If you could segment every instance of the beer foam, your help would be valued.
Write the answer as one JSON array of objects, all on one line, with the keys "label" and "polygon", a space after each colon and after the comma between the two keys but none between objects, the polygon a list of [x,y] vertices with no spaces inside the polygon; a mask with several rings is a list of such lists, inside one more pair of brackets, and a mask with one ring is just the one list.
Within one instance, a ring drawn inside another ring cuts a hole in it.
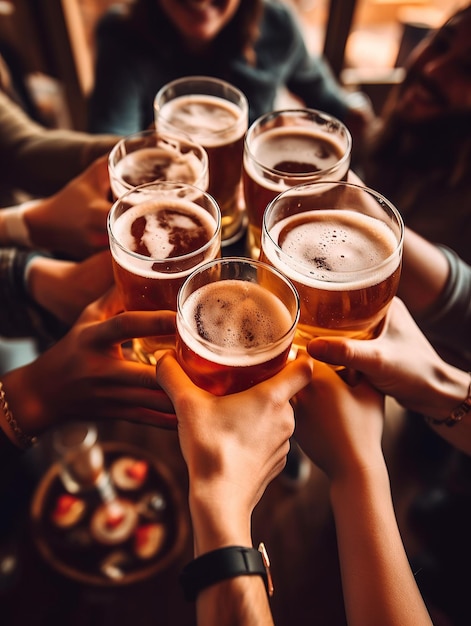
[{"label": "beer foam", "polygon": [[[286,175],[279,180],[274,180],[263,173],[246,153],[244,157],[244,166],[248,175],[255,181],[263,187],[278,191],[307,180],[315,180],[329,172],[331,179],[341,180],[348,168],[349,164],[348,158],[337,172],[332,172],[344,155],[345,149],[337,138],[328,134],[306,128],[285,126],[278,128],[273,128],[253,138],[250,151],[255,160],[265,168],[276,171],[278,177],[281,171]],[[289,171],[279,166],[287,162],[292,162]],[[297,163],[300,167],[299,172],[295,169]],[[311,166],[311,171],[306,169],[306,165]],[[292,179],[299,179],[292,182],[286,182]]]},{"label": "beer foam", "polygon": [[399,266],[399,252],[393,254],[397,249],[397,240],[393,232],[387,224],[373,217],[349,210],[318,210],[304,213],[282,220],[271,229],[270,236],[282,250],[285,255],[280,259],[268,238],[264,236],[263,249],[270,262],[291,279],[306,285],[315,286],[328,290],[342,290],[346,288],[359,288],[379,283],[391,275]]},{"label": "beer foam", "polygon": [[[171,240],[172,231],[176,229],[186,230],[191,234],[195,232],[197,221],[207,233],[207,241],[211,240],[216,230],[217,225],[215,219],[205,210],[196,204],[186,201],[173,198],[167,198],[140,203],[131,207],[116,219],[113,228],[114,238],[125,248],[135,253],[132,257],[114,246],[110,247],[117,263],[130,272],[147,278],[175,278],[181,275],[186,276],[191,270],[182,272],[162,273],[155,271],[148,260],[162,261],[168,258],[179,257],[174,255],[175,245]],[[132,228],[135,221],[143,218],[144,222],[141,238],[136,244],[136,239],[132,232]],[[147,247],[150,257],[144,256],[137,251],[137,244]],[[159,214],[166,211],[165,226],[160,223]]]},{"label": "beer foam", "polygon": [[180,96],[164,104],[158,114],[156,121],[157,125],[162,122],[187,133],[195,141],[206,147],[214,147],[237,139],[242,136],[246,129],[247,123],[242,111],[237,105],[223,98],[202,94],[193,94],[186,96]]},{"label": "beer foam", "polygon": [[183,153],[169,145],[165,148],[156,147],[142,148],[126,155],[115,165],[115,176],[123,180],[128,187],[156,181],[166,181],[185,182],[191,184],[197,183],[201,173],[201,163],[196,154],[191,151]]},{"label": "beer foam", "polygon": [[[183,305],[182,313],[186,327],[178,326],[180,335],[189,348],[204,358],[217,363],[234,366],[247,366],[267,361],[277,356],[288,347],[291,338],[288,336],[281,346],[278,342],[283,338],[292,326],[292,319],[286,306],[271,292],[257,284],[238,280],[228,279],[205,285],[191,294]],[[195,335],[214,346],[214,351],[198,342]]]}]

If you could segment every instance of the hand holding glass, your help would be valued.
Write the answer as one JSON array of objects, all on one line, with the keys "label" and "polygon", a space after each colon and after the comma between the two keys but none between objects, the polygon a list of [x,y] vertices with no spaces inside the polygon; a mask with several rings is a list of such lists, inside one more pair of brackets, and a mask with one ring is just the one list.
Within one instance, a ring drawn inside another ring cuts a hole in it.
[{"label": "hand holding glass", "polygon": [[269,265],[243,258],[225,258],[209,262],[192,273],[183,284],[178,294],[177,311],[177,338],[176,343],[177,357],[181,365],[195,384],[216,395],[225,395],[244,390],[276,374],[284,365],[289,355],[299,313],[299,301],[297,293],[290,281]]},{"label": "hand holding glass", "polygon": [[386,198],[369,188],[342,182],[318,182],[297,186],[287,190],[275,198],[266,209],[263,220],[261,259],[273,265],[292,280],[300,296],[300,320],[294,344],[304,347],[311,338],[326,335],[342,335],[360,339],[370,339],[377,335],[390,303],[396,293],[400,277],[404,229],[403,221],[398,211]]},{"label": "hand holding glass", "polygon": [[[210,195],[194,186],[182,183],[161,182],[139,186],[129,191],[114,203],[108,217],[108,230],[116,284],[121,294],[125,310],[165,310],[176,311],[177,293],[184,280],[195,268],[220,255],[221,241],[221,219],[218,205]],[[155,364],[154,352],[159,349],[174,347],[174,336],[168,337],[140,338],[133,341],[135,356],[144,362]]]}]

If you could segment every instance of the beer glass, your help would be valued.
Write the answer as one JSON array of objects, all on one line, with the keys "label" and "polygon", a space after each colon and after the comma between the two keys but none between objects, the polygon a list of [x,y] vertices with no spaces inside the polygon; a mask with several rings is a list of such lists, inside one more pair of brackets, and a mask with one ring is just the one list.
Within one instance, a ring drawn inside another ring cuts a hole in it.
[{"label": "beer glass", "polygon": [[176,349],[179,362],[194,383],[216,395],[226,395],[246,389],[270,377],[282,369],[289,355],[299,314],[299,298],[293,285],[280,272],[266,264],[246,258],[228,257],[209,262],[196,270],[186,279],[179,292],[177,303],[177,326]]},{"label": "beer glass", "polygon": [[246,97],[240,90],[223,80],[202,76],[187,76],[169,83],[159,90],[154,100],[155,124],[158,132],[183,132],[206,149],[209,159],[209,193],[214,196],[220,207],[222,218],[222,244],[228,245],[243,235],[244,213],[240,197],[241,191],[241,178],[244,136],[248,125],[248,103]]},{"label": "beer glass", "polygon": [[344,124],[335,118],[323,112],[311,109],[285,109],[271,112],[260,117],[250,126],[245,137],[243,165],[243,186],[248,223],[247,250],[249,257],[259,259],[262,221],[264,211],[269,202],[277,195],[286,189],[300,184],[322,180],[341,180],[346,178],[350,164],[352,141],[350,133]]},{"label": "beer glass", "polygon": [[149,129],[121,138],[109,153],[108,166],[111,189],[115,200],[134,187],[151,182],[164,181],[189,183],[206,191],[208,184],[208,157],[203,147],[183,136],[179,136],[159,133],[154,129]]},{"label": "beer glass", "polygon": [[[119,198],[113,205],[108,216],[107,224],[116,285],[120,292],[126,310],[167,310],[176,311],[177,292],[184,280],[195,268],[220,255],[221,243],[221,220],[219,208],[214,198],[204,191],[192,185],[174,182],[161,182],[142,185],[132,189]],[[155,364],[154,354],[156,350],[174,346],[174,336],[139,338],[133,340],[134,356],[144,362]]]},{"label": "beer glass", "polygon": [[297,288],[300,298],[300,318],[294,343],[299,347],[305,346],[312,337],[327,335],[341,335],[361,339],[369,339],[377,336],[390,303],[396,293],[400,277],[404,228],[402,218],[392,203],[372,189],[348,183],[332,181],[309,183],[291,188],[281,193],[268,205],[263,218],[261,258],[289,277]]}]

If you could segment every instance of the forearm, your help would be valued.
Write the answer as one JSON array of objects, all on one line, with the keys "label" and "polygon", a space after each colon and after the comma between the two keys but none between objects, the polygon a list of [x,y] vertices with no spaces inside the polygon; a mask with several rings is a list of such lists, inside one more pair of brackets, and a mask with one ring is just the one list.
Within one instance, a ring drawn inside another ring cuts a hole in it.
[{"label": "forearm", "polygon": [[[470,373],[462,371],[451,366],[446,366],[451,377],[441,380],[442,392],[438,391],[435,397],[437,409],[424,412],[427,422],[435,432],[454,446],[465,453],[471,456],[471,410],[469,409],[471,386]],[[457,415],[458,419],[453,421],[452,417]],[[431,405],[434,399],[431,398]]]},{"label": "forearm", "polygon": [[[203,626],[273,626],[273,621],[265,586],[261,576],[238,576],[208,587],[199,594],[197,600],[197,622]],[[250,527],[250,514],[239,510],[237,506],[232,506],[236,498],[228,498],[226,494],[212,496],[205,490],[199,494],[190,489],[190,507],[195,545],[195,557],[216,549],[227,546],[237,546],[252,547]]]},{"label": "forearm", "polygon": [[265,587],[262,578],[258,576],[239,576],[209,587],[200,593],[197,600],[197,622],[199,626],[273,626],[273,619],[270,608]]},{"label": "forearm", "polygon": [[435,303],[445,288],[449,275],[449,264],[445,256],[439,248],[406,227],[404,236],[403,265],[401,279],[398,291],[398,295],[404,302],[411,313],[415,316],[420,315]]},{"label": "forearm", "polygon": [[424,371],[422,381],[425,387],[419,391],[419,387],[417,385],[417,398],[421,399],[414,405],[411,401],[406,408],[423,414],[428,417],[439,420],[445,420],[467,397],[469,382],[469,375],[468,373],[445,362],[437,354],[436,362],[431,364],[428,372]]},{"label": "forearm", "polygon": [[[15,423],[23,434],[27,437],[35,437],[53,425],[55,419],[53,409],[53,398],[46,400],[43,394],[47,394],[47,388],[54,393],[54,384],[47,380],[48,372],[34,361],[29,364],[10,371],[2,376],[2,384],[8,406]],[[0,412],[0,426],[15,445],[22,447],[21,437],[16,437],[4,414]]]},{"label": "forearm", "polygon": [[398,626],[431,626],[431,621],[411,571],[397,524],[390,492],[389,480],[386,467],[383,460],[370,469],[350,473],[341,480],[334,481],[331,486],[331,498],[335,519],[346,612],[349,626]]},{"label": "forearm", "polygon": [[218,548],[229,545],[252,546],[250,522],[250,514],[240,510],[238,506],[230,507],[236,498],[228,498],[226,494],[213,492],[207,489],[193,487],[190,481],[190,493],[189,502],[193,528],[195,557]]},{"label": "forearm", "polygon": [[0,94],[0,125],[5,131],[0,139],[0,161],[2,178],[10,187],[14,186],[36,195],[48,195],[55,192],[84,170],[97,157],[108,152],[117,140],[115,136],[109,135],[93,136],[85,133],[61,129],[46,129],[34,122],[4,94]]}]

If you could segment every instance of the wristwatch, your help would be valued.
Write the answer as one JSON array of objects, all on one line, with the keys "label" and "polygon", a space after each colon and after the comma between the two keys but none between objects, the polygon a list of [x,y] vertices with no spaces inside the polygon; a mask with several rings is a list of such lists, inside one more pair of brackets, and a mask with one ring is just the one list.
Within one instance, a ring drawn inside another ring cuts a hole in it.
[{"label": "wristwatch", "polygon": [[187,564],[180,574],[180,583],[183,589],[186,600],[194,601],[200,591],[223,580],[238,576],[253,575],[258,575],[263,578],[268,594],[271,598],[274,591],[270,570],[270,563],[264,543],[260,543],[258,549],[239,546],[227,546],[204,554]]}]

